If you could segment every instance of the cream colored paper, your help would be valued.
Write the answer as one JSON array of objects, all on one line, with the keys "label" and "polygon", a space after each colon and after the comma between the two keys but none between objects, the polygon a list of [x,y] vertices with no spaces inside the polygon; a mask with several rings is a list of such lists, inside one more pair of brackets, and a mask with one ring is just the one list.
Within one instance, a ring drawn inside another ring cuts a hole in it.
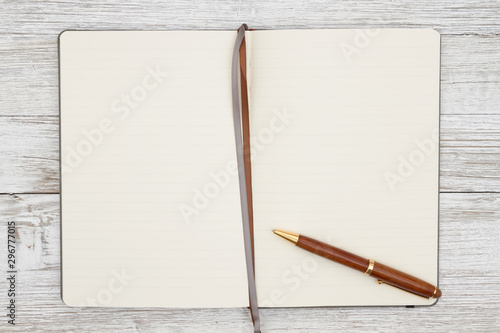
[{"label": "cream colored paper", "polygon": [[[61,71],[62,261],[62,298],[68,305],[158,307],[225,307],[248,306],[248,300],[232,120],[230,81],[231,54],[236,32],[173,32],[64,32],[60,38]],[[252,143],[252,163],[257,286],[260,306],[397,305],[421,305],[434,303],[385,285],[378,285],[374,279],[298,249],[270,232],[274,228],[302,233],[420,277],[432,283],[437,283],[439,75],[439,34],[429,29],[393,29],[389,30],[295,30],[247,32],[247,46]]]},{"label": "cream colored paper", "polygon": [[63,32],[60,39],[61,73],[62,225],[62,280],[63,300],[70,305],[156,307],[225,307],[248,306],[248,297],[238,187],[236,181],[235,153],[230,88],[230,63],[236,32],[77,32]]},{"label": "cream colored paper", "polygon": [[[272,228],[304,234],[401,270],[432,283],[437,283],[438,225],[438,172],[439,82],[440,38],[434,30],[394,29],[390,30],[295,30],[251,32],[251,82],[250,86],[251,134],[254,139],[253,179],[257,286],[260,306],[398,305],[421,305],[434,303],[386,285],[378,285],[375,279],[297,248],[271,233]],[[273,127],[271,120],[278,111],[286,114],[287,125]]]}]

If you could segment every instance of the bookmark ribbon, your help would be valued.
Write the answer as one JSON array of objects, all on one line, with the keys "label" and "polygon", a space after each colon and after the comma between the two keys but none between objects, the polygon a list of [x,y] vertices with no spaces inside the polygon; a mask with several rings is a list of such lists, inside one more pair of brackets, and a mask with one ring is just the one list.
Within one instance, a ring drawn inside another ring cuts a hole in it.
[{"label": "bookmark ribbon", "polygon": [[[246,61],[245,32],[249,27],[244,23],[238,30],[233,52],[231,73],[233,117],[237,158],[238,171],[242,217],[244,242],[250,303],[250,309],[255,333],[260,333],[260,321],[256,290],[254,264],[253,237],[253,222],[252,203],[251,180],[250,157],[248,101],[246,78]],[[240,64],[241,84],[241,112],[240,109],[240,97],[238,77],[238,63]]]}]

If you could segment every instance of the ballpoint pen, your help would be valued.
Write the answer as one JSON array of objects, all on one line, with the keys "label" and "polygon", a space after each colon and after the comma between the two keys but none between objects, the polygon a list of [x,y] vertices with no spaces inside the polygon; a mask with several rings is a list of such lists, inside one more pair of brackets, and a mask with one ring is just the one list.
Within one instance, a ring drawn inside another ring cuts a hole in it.
[{"label": "ballpoint pen", "polygon": [[426,298],[439,298],[442,294],[440,289],[433,285],[422,280],[405,273],[389,267],[370,259],[366,259],[356,255],[330,245],[308,237],[294,233],[272,229],[274,233],[303,249],[318,255],[362,272],[366,275],[376,278],[378,282],[387,284]]}]

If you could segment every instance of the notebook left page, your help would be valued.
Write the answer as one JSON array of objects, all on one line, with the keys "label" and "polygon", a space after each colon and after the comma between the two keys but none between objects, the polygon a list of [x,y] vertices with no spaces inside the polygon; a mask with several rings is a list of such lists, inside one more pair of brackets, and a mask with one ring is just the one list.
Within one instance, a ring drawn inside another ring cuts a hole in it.
[{"label": "notebook left page", "polygon": [[62,269],[62,298],[67,305],[80,306],[169,307],[230,307],[249,306],[240,209],[231,103],[230,73],[232,50],[236,36],[234,31],[173,32],[89,31],[66,31],[60,35],[60,78]]}]

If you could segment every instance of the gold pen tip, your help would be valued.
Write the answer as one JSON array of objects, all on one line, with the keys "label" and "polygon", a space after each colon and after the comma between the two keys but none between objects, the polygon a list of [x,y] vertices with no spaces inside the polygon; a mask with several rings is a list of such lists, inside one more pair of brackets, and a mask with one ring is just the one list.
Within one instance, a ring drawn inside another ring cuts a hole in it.
[{"label": "gold pen tip", "polygon": [[298,234],[287,232],[279,230],[273,229],[273,232],[277,235],[295,244],[298,242],[299,236]]}]

